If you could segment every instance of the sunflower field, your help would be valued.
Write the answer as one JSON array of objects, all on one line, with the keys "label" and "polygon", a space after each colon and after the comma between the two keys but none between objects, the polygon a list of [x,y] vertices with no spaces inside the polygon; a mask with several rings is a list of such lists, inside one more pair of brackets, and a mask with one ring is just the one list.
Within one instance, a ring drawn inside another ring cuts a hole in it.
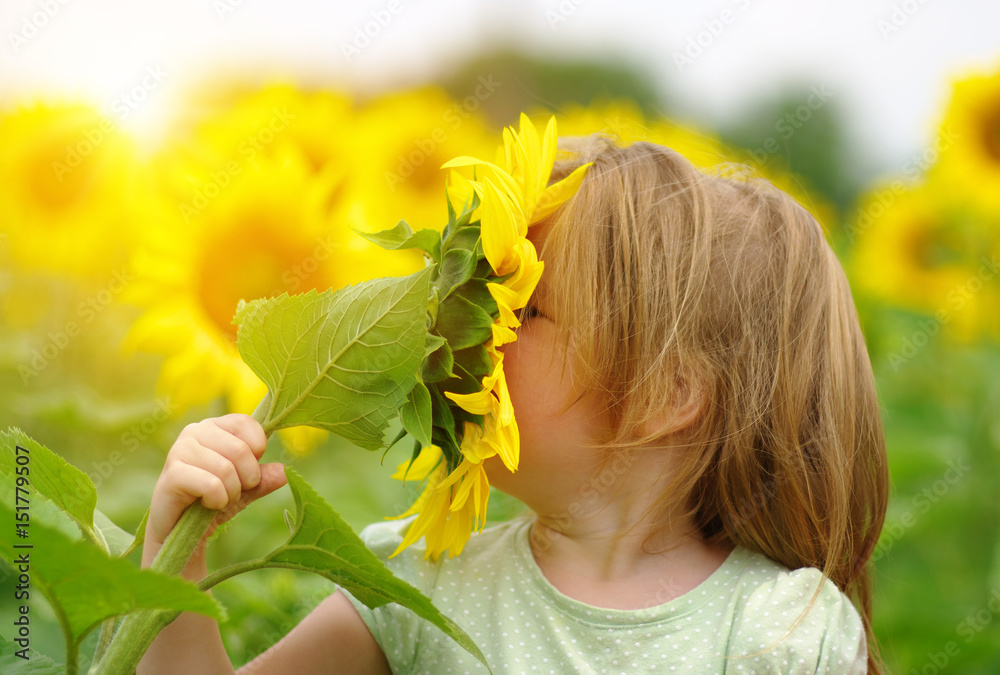
[{"label": "sunflower field", "polygon": [[[111,117],[79,102],[51,99],[0,107],[0,405],[4,427],[17,426],[86,472],[99,488],[99,508],[128,529],[139,526],[167,451],[184,424],[228,412],[251,413],[267,389],[238,355],[233,312],[239,301],[336,288],[373,278],[412,274],[425,264],[418,250],[386,251],[362,236],[406,221],[414,228],[441,228],[450,220],[443,189],[451,171],[441,165],[458,156],[493,157],[500,126],[477,106],[433,86],[387,92],[364,100],[343,91],[276,83],[258,87],[219,87],[189,96],[155,148],[144,146]],[[769,166],[766,175],[801,201],[820,219],[852,282],[884,406],[893,488],[885,529],[876,552],[875,627],[890,672],[998,672],[1000,661],[1000,445],[1000,70],[956,80],[931,145],[865,191],[847,211],[841,213],[787,172]],[[405,512],[415,496],[415,486],[388,480],[407,453],[366,453],[315,428],[281,429],[274,454],[310,479],[353,528]],[[331,582],[286,571],[240,577],[213,591],[231,611],[222,633],[235,664],[247,662],[283,636],[331,591]],[[561,136],[610,131],[625,140],[651,140],[672,147],[702,167],[748,159],[710,130],[677,125],[623,101],[565,105],[554,111]],[[285,490],[249,511],[219,535],[210,552],[209,568],[247,558],[287,534],[281,511],[292,503]],[[64,647],[56,616],[37,601],[32,649],[57,657]],[[515,500],[493,492],[489,519],[506,519],[522,508]],[[16,617],[6,594],[13,571],[0,562],[5,598],[0,605],[0,636]],[[553,111],[527,110],[540,129]],[[82,648],[94,651],[95,635]]]}]

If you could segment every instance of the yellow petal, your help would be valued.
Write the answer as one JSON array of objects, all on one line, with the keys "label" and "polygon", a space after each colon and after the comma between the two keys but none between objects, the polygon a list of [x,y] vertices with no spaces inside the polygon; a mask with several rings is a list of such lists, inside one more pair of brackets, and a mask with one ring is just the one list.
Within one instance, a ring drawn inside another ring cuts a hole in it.
[{"label": "yellow petal", "polygon": [[481,233],[484,252],[495,272],[501,276],[514,271],[516,263],[516,255],[513,247],[520,237],[518,222],[524,220],[519,207],[511,203],[509,199],[499,191],[494,183],[488,179],[483,182],[482,204],[480,208],[481,216]]},{"label": "yellow petal", "polygon": [[466,508],[451,514],[444,528],[441,547],[437,554],[443,553],[447,548],[450,558],[459,555],[464,548],[471,534],[472,528],[472,514],[470,509]]},{"label": "yellow petal", "polygon": [[398,465],[396,472],[390,477],[400,480],[412,480],[419,481],[425,479],[436,466],[441,459],[442,453],[441,448],[435,445],[429,445],[422,448],[417,458],[412,461],[408,460]]},{"label": "yellow petal", "polygon": [[507,468],[513,473],[517,470],[519,458],[519,434],[516,421],[512,419],[509,425],[500,425],[493,415],[485,417],[484,436],[485,440],[496,449],[497,453]]},{"label": "yellow petal", "polygon": [[541,148],[537,131],[527,115],[520,113],[519,156],[523,180],[522,208],[527,212],[533,209],[538,199],[551,171],[551,166],[543,176],[542,174],[544,168],[542,164]]},{"label": "yellow petal", "polygon": [[556,119],[553,115],[547,123],[541,150],[540,169],[538,177],[538,195],[543,194],[554,165],[557,149],[557,128]]},{"label": "yellow petal", "polygon": [[[451,547],[455,538],[455,516],[449,511],[450,499],[450,490],[436,490],[432,505],[434,518],[424,534],[427,550],[424,558],[437,559],[443,552]],[[468,538],[468,530],[464,535]]]},{"label": "yellow petal", "polygon": [[475,158],[466,156],[461,156],[448,161],[441,166],[441,168],[451,168],[465,166],[483,166],[491,169],[503,184],[504,189],[512,194],[520,194],[520,188],[508,172],[493,163]]},{"label": "yellow petal", "polygon": [[491,295],[496,302],[499,310],[499,315],[498,322],[503,326],[513,328],[521,325],[514,312],[515,309],[520,309],[525,304],[515,291],[503,285],[492,282],[488,282],[487,287]]},{"label": "yellow petal", "polygon": [[505,377],[501,371],[493,390],[496,395],[497,404],[494,410],[497,416],[498,422],[503,425],[508,425],[512,423],[514,419],[514,412]]},{"label": "yellow petal", "polygon": [[464,422],[461,450],[463,455],[466,459],[474,464],[478,464],[496,454],[495,450],[483,441],[483,430],[479,425],[469,422]]},{"label": "yellow petal", "polygon": [[445,396],[455,402],[464,410],[473,414],[482,415],[490,412],[493,408],[493,400],[488,388],[481,391],[470,394],[459,394],[452,392],[445,392]]},{"label": "yellow petal", "polygon": [[470,205],[474,189],[471,181],[462,176],[458,171],[451,170],[448,183],[446,190],[446,195],[458,214]]},{"label": "yellow petal", "polygon": [[555,184],[548,186],[535,206],[528,220],[529,224],[537,223],[552,213],[560,206],[567,201],[577,192],[584,177],[591,164],[589,163],[577,168],[568,176]]},{"label": "yellow petal", "polygon": [[443,465],[439,465],[437,470],[431,475],[424,489],[410,508],[400,515],[386,517],[387,520],[399,520],[410,516],[416,513],[424,511],[425,507],[433,493],[434,489],[441,481],[444,477],[445,469]]},{"label": "yellow petal", "polygon": [[478,529],[481,530],[485,524],[485,519],[490,491],[488,480],[485,470],[479,472],[474,486],[473,497],[473,503],[474,511],[478,525]]},{"label": "yellow petal", "polygon": [[[503,354],[498,352],[494,367],[494,368],[491,374],[483,378],[482,383],[484,391],[492,391],[495,387],[498,380],[503,378]],[[491,405],[493,405],[492,396],[491,398]],[[492,406],[491,411],[494,409]]]},{"label": "yellow petal", "polygon": [[518,261],[516,272],[504,282],[503,286],[516,294],[516,300],[509,300],[508,306],[515,310],[525,306],[536,288],[544,269],[544,263],[537,260],[537,253],[532,242],[526,239],[521,239],[515,244],[514,251],[515,256]]},{"label": "yellow petal", "polygon": [[444,490],[451,488],[462,479],[465,474],[467,473],[471,463],[463,459],[463,461],[437,485],[437,489]]},{"label": "yellow petal", "polygon": [[494,322],[491,326],[492,338],[492,346],[495,348],[516,341],[517,336],[515,332],[508,327],[502,325]]},{"label": "yellow petal", "polygon": [[[463,464],[468,464],[463,474],[463,478],[452,498],[451,511],[457,511],[466,507],[469,497],[474,494],[476,488],[482,489],[481,483],[485,480],[488,491],[488,481],[482,464],[467,463],[467,459]],[[478,521],[479,514],[476,508],[476,501],[475,498],[472,505]]]}]

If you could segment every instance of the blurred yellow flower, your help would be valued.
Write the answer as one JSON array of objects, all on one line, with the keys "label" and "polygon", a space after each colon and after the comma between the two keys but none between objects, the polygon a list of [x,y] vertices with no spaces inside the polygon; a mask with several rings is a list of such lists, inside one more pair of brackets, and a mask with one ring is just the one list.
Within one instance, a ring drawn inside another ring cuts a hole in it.
[{"label": "blurred yellow flower", "polygon": [[[238,301],[318,289],[337,288],[371,278],[406,274],[420,268],[422,261],[415,255],[386,252],[346,228],[344,213],[351,206],[343,200],[339,177],[331,173],[313,173],[313,167],[294,145],[288,144],[273,152],[256,154],[251,161],[230,160],[224,167],[226,179],[202,184],[196,178],[179,204],[165,205],[159,211],[168,222],[158,226],[159,237],[136,257],[135,270],[141,276],[127,297],[146,309],[129,332],[127,346],[166,355],[158,384],[163,394],[169,394],[180,410],[226,396],[229,410],[250,413],[266,390],[239,357],[235,345],[236,327],[231,323]],[[281,435],[294,446],[323,435],[297,429]],[[184,180],[174,177],[173,184],[182,185]],[[171,162],[169,168],[184,166]]]},{"label": "blurred yellow flower", "polygon": [[935,317],[940,324],[948,324],[947,331],[961,340],[971,340],[984,330],[999,335],[996,308],[1000,302],[1000,286],[996,270],[1000,239],[996,221],[986,228],[983,216],[967,205],[957,201],[939,183],[927,182],[904,190],[876,189],[861,202],[860,213],[874,215],[856,230],[858,235],[849,269],[853,287],[890,303]]},{"label": "blurred yellow flower", "polygon": [[281,155],[289,144],[294,146],[305,159],[310,171],[318,173],[328,170],[343,174],[354,164],[349,130],[357,127],[353,99],[346,94],[329,90],[305,91],[289,84],[272,84],[257,89],[233,88],[220,90],[216,88],[192,94],[186,107],[187,115],[176,122],[170,142],[163,150],[161,160],[184,163],[186,172],[166,172],[161,176],[169,188],[183,195],[188,192],[190,176],[206,183],[214,172],[223,171],[228,161],[252,162],[259,156],[274,158]]},{"label": "blurred yellow flower", "polygon": [[0,234],[12,264],[101,281],[126,264],[129,248],[143,233],[143,224],[134,217],[133,206],[145,200],[132,142],[112,118],[102,116],[93,108],[80,104],[37,104],[0,113]]},{"label": "blurred yellow flower", "polygon": [[1000,69],[989,75],[973,75],[955,83],[952,97],[943,120],[936,147],[938,162],[931,170],[932,179],[943,181],[949,189],[977,203],[993,214],[1000,214]]},{"label": "blurred yellow flower", "polygon": [[[347,137],[351,141],[350,188],[365,198],[356,201],[356,208],[363,210],[355,219],[376,224],[375,231],[404,218],[415,229],[426,228],[440,229],[448,218],[446,204],[441,198],[447,174],[439,170],[444,162],[462,153],[493,151],[495,137],[478,111],[476,96],[458,103],[436,86],[382,94],[359,107],[357,125]],[[486,97],[491,92],[484,88],[480,93]]]}]

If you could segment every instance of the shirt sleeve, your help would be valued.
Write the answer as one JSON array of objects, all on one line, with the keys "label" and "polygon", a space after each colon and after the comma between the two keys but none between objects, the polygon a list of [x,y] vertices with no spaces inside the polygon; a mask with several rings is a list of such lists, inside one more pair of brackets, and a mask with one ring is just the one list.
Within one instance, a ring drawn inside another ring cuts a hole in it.
[{"label": "shirt sleeve", "polygon": [[733,624],[725,673],[729,675],[792,675],[862,675],[867,672],[867,649],[865,635],[860,617],[850,600],[828,579],[824,579],[820,571],[812,567],[791,571],[783,571],[775,578],[760,585],[750,593]]},{"label": "shirt sleeve", "polygon": [[[408,609],[395,603],[391,603],[372,609],[356,598],[347,590],[338,586],[357,611],[385,655],[393,672],[410,672],[414,663],[419,636],[426,622]],[[409,520],[370,524],[358,535],[369,549],[398,577],[406,581],[426,594],[433,585],[434,572],[431,566],[424,562],[418,551],[407,549],[394,558],[388,559],[401,542]]]}]

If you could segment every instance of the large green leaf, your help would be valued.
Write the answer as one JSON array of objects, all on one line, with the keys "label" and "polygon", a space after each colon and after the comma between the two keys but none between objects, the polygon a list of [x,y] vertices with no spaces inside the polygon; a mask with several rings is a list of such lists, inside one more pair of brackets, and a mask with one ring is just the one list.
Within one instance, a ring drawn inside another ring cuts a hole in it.
[{"label": "large green leaf", "polygon": [[301,425],[326,429],[372,451],[385,446],[384,429],[397,414],[416,379],[416,374],[425,353],[427,303],[431,266],[409,277],[376,279],[338,290],[264,299],[240,304],[235,318],[240,327],[236,344],[243,359],[270,389],[262,405],[266,408],[262,423],[266,431]]},{"label": "large green leaf", "polygon": [[[78,641],[103,620],[140,609],[158,609],[199,612],[221,620],[225,613],[217,602],[194,585],[182,579],[139,568],[125,560],[110,557],[89,541],[76,541],[42,522],[31,520],[29,538],[0,537],[0,554],[14,566],[27,565],[32,590],[40,590],[48,599],[64,627],[74,641]],[[4,480],[0,487],[0,523],[14,523],[14,489]]]},{"label": "large green leaf", "polygon": [[[97,495],[95,486],[89,476],[15,427],[0,433],[0,475],[15,479],[19,469],[27,479],[28,497],[31,503],[32,518],[60,530],[72,539],[79,538],[73,530],[77,528],[86,538],[114,556],[119,556],[141,544],[143,531],[138,539],[119,527],[95,507]],[[76,528],[66,525],[75,522]],[[145,519],[140,526],[144,531]]]},{"label": "large green leaf", "polygon": [[391,602],[404,606],[435,625],[488,667],[483,654],[468,635],[453,621],[441,613],[430,600],[411,585],[395,576],[364,544],[352,530],[306,481],[293,470],[286,468],[286,475],[296,503],[296,528],[287,542],[257,562],[256,567],[277,567],[303,570],[318,574],[346,589],[367,606],[373,609]]},{"label": "large green leaf", "polygon": [[25,434],[19,428],[10,428],[0,434],[0,474],[6,479],[17,475],[19,467],[28,478],[31,489],[44,497],[73,519],[88,538],[97,541],[94,532],[94,515],[97,498],[96,488],[88,475]]}]

